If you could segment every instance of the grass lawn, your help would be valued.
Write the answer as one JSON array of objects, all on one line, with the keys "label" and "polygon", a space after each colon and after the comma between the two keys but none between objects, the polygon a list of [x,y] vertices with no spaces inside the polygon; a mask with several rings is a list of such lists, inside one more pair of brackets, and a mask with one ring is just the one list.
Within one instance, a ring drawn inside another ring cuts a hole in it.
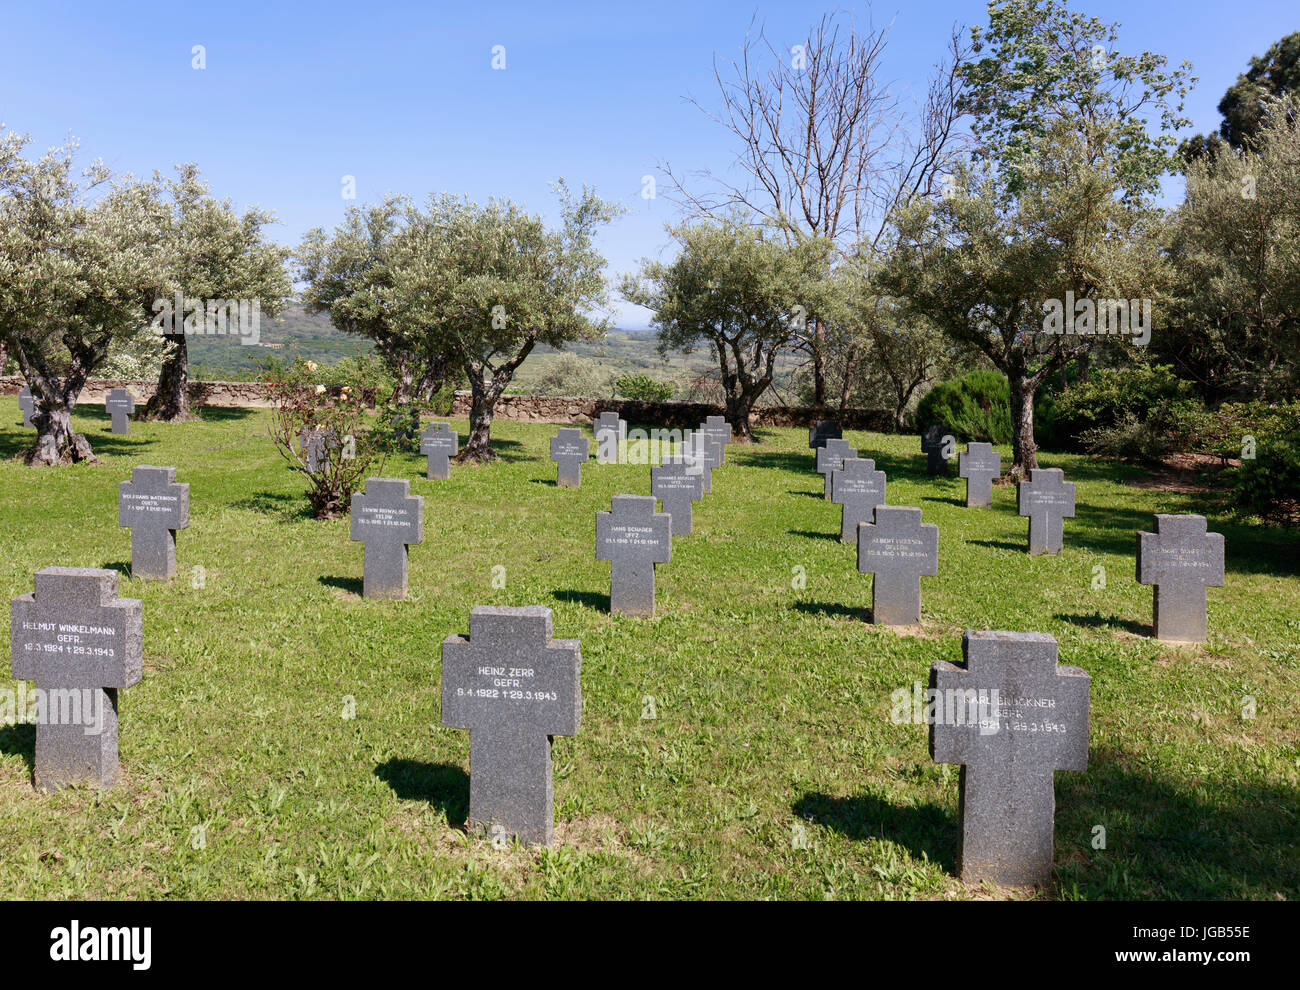
[{"label": "grass lawn", "polygon": [[[103,411],[84,406],[75,422],[104,461],[98,466],[29,470],[12,458],[29,440],[12,397],[0,402],[0,588],[7,599],[32,590],[34,571],[50,565],[117,568],[121,595],[144,599],[145,680],[120,696],[122,781],[114,791],[33,791],[34,727],[0,727],[0,895],[9,898],[957,898],[1028,895],[970,888],[955,879],[958,769],[930,761],[925,726],[892,723],[890,693],[927,677],[933,659],[960,660],[963,628],[1050,632],[1060,643],[1060,662],[1083,667],[1093,678],[1089,769],[1058,774],[1054,898],[1295,898],[1300,896],[1300,562],[1295,535],[1233,522],[1221,494],[1186,495],[1128,485],[1134,471],[1076,456],[1043,455],[1077,484],[1077,518],[1066,521],[1063,555],[1030,558],[1012,487],[997,486],[992,510],[965,510],[958,478],[927,480],[917,438],[846,432],[888,475],[889,504],[919,506],[940,529],[939,577],[922,579],[924,630],[911,636],[864,623],[872,579],[856,572],[855,550],[838,542],[839,507],[825,501],[803,430],[766,430],[756,446],[733,445],[671,562],[658,567],[658,617],[643,621],[608,615],[610,564],[595,562],[595,515],[616,493],[649,493],[649,467],[584,465],[581,490],[558,490],[546,446],[556,427],[498,422],[493,429],[496,465],[453,468],[451,482],[427,482],[418,456],[390,459],[382,474],[407,478],[426,499],[425,542],[411,550],[409,599],[385,604],[361,600],[362,546],[349,540],[347,520],[319,524],[308,517],[301,483],[265,440],[265,411],[210,409],[186,425],[132,424],[130,436],[111,436]],[[500,850],[466,833],[469,733],[439,727],[440,641],[468,629],[475,604],[546,605],[554,610],[554,636],[582,641],[582,732],[555,741],[556,847]],[[1134,582],[1135,529],[1151,529],[1153,512],[1203,512],[1227,539],[1227,587],[1209,589],[1209,645],[1177,648],[1150,640],[1151,589]],[[130,533],[116,525],[117,484],[140,464],[174,465],[191,488],[191,527],[178,535],[178,577],[170,586],[129,581]],[[1243,719],[1244,696],[1255,698],[1257,717]],[[506,568],[506,588],[493,589],[495,566]],[[1105,828],[1105,849],[1093,848],[1095,827]]]}]

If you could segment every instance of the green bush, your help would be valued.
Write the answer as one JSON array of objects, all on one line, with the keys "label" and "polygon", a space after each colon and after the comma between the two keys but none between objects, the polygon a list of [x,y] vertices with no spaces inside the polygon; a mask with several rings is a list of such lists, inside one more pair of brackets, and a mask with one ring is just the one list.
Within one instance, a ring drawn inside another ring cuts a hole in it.
[{"label": "green bush", "polygon": [[618,394],[630,400],[653,402],[667,402],[674,394],[674,386],[670,383],[663,382],[644,374],[625,374],[616,379],[615,388]]},{"label": "green bush", "polygon": [[990,442],[1000,444],[1010,443],[1012,436],[1008,379],[996,371],[978,370],[968,373],[960,378],[939,383],[920,400],[915,416],[916,426],[921,429],[933,424],[943,424],[949,427],[959,442]]},{"label": "green bush", "polygon": [[1173,449],[1184,449],[1180,445],[1201,408],[1193,397],[1193,385],[1177,377],[1170,366],[1136,364],[1121,368],[1103,368],[1093,371],[1087,381],[1074,381],[1051,398],[1049,414],[1036,432],[1040,441],[1056,449],[1101,452],[1100,448],[1113,449],[1119,438],[1128,433],[1135,441],[1142,439],[1133,434],[1132,423],[1146,424],[1150,440],[1139,443],[1137,449],[1152,453],[1160,444],[1154,442],[1156,434],[1174,429],[1174,435],[1167,438]]},{"label": "green bush", "polygon": [[1300,402],[1272,405],[1252,403],[1225,403],[1216,413],[1212,425],[1201,433],[1203,448],[1225,459],[1240,458],[1240,465],[1233,473],[1235,506],[1240,514],[1259,517],[1267,522],[1293,525],[1300,520]]}]

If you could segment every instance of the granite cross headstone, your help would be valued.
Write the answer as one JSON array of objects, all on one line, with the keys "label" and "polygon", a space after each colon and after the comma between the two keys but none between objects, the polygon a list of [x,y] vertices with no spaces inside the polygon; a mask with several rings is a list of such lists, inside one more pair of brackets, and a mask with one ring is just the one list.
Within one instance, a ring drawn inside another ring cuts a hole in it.
[{"label": "granite cross headstone", "polygon": [[927,457],[927,476],[947,475],[948,463],[950,455],[955,448],[955,440],[950,429],[946,425],[932,424],[926,428],[921,437],[921,448]]},{"label": "granite cross headstone", "polygon": [[846,458],[857,458],[858,452],[847,439],[830,438],[816,452],[816,470],[824,476],[824,498],[829,501],[832,496],[832,474],[842,468]]},{"label": "granite cross headstone", "polygon": [[427,457],[427,480],[450,480],[450,458],[457,454],[459,446],[459,434],[452,430],[449,423],[437,422],[427,427],[421,436],[420,453]]},{"label": "granite cross headstone", "polygon": [[34,398],[30,388],[25,386],[18,392],[18,405],[22,415],[21,426],[29,428],[33,426],[31,416],[34,411]]},{"label": "granite cross headstone", "polygon": [[579,732],[581,711],[581,660],[578,640],[552,640],[552,610],[541,606],[515,607],[477,606],[471,612],[469,638],[450,634],[442,644],[441,722],[446,727],[470,730],[470,804],[468,821],[495,834],[527,844],[552,844],[553,838],[552,737],[573,736]]},{"label": "granite cross headstone", "polygon": [[829,439],[837,439],[842,437],[842,432],[838,422],[831,420],[819,420],[809,431],[809,449],[816,449],[820,447]]},{"label": "granite cross headstone", "polygon": [[365,493],[353,495],[350,522],[350,538],[364,543],[363,596],[372,599],[404,599],[407,593],[409,546],[422,542],[423,516],[423,496],[410,496],[408,479],[369,478],[366,483]]},{"label": "granite cross headstone", "polygon": [[[1088,753],[1090,676],[1078,667],[1057,665],[1057,643],[1049,634],[967,630],[963,637],[964,665],[935,661],[931,665],[930,685],[936,713],[930,729],[930,753],[935,762],[962,765],[958,792],[962,832],[957,869],[967,883],[989,882],[1007,885],[1045,884],[1050,878],[1054,860],[1054,770],[1086,770]],[[970,717],[972,708],[981,709],[975,719]]]},{"label": "granite cross headstone", "polygon": [[1063,548],[1063,519],[1075,516],[1075,484],[1064,482],[1062,469],[1031,469],[1030,481],[1021,481],[1018,486],[1017,499],[1018,515],[1029,517],[1029,554],[1060,553]]},{"label": "granite cross headstone", "polygon": [[724,416],[716,415],[707,416],[704,422],[700,427],[700,431],[709,435],[721,446],[720,464],[725,462],[725,454],[727,446],[732,442],[732,428]]},{"label": "granite cross headstone", "polygon": [[1001,455],[995,452],[991,443],[968,443],[966,452],[959,453],[958,462],[958,477],[966,479],[966,507],[986,507],[991,505],[992,495],[992,480],[1001,475]]},{"label": "granite cross headstone", "polygon": [[1180,642],[1204,642],[1207,637],[1206,586],[1222,587],[1225,582],[1225,541],[1222,534],[1207,532],[1207,520],[1204,516],[1188,514],[1155,514],[1155,532],[1138,532],[1136,574],[1139,583],[1153,585],[1153,609],[1154,633],[1157,639]]},{"label": "granite cross headstone", "polygon": [[922,509],[881,505],[874,509],[874,522],[860,523],[858,531],[858,571],[873,574],[872,619],[875,624],[913,625],[920,623],[921,607],[920,577],[938,574],[938,526],[922,523]]},{"label": "granite cross headstone", "polygon": [[697,431],[690,434],[686,442],[688,453],[701,472],[703,493],[712,492],[712,470],[721,466],[723,459],[723,445],[711,434]]},{"label": "granite cross headstone", "polygon": [[673,535],[689,535],[693,528],[693,502],[703,498],[703,482],[702,471],[689,456],[666,456],[661,466],[651,468],[651,493],[662,502],[663,511],[671,516],[671,530]]},{"label": "granite cross headstone", "polygon": [[876,506],[886,504],[886,476],[884,472],[875,470],[874,460],[855,457],[846,457],[840,470],[835,471],[832,476],[832,502],[842,505],[841,542],[856,543],[859,523],[870,521]]},{"label": "granite cross headstone", "polygon": [[175,483],[176,471],[174,467],[140,465],[133,468],[131,481],[118,483],[119,501],[118,526],[132,528],[132,578],[170,580],[176,574],[176,532],[189,526],[189,483]]},{"label": "granite cross headstone", "polygon": [[117,692],[138,683],[142,677],[142,601],[117,598],[118,574],[110,570],[50,567],[35,573],[34,590],[11,601],[12,677],[35,682],[45,699],[44,716],[37,720],[34,782],[40,790],[53,791],[71,783],[89,783],[104,788],[113,787],[118,777],[118,725]]},{"label": "granite cross headstone", "polygon": [[618,463],[621,444],[626,440],[627,430],[627,423],[619,417],[618,412],[606,411],[601,413],[593,423],[593,431],[597,446],[596,459],[598,464]]},{"label": "granite cross headstone", "polygon": [[655,607],[655,564],[671,560],[671,519],[667,513],[656,513],[656,497],[621,494],[613,497],[611,511],[597,512],[596,560],[611,562],[611,613],[628,615],[653,616]]},{"label": "granite cross headstone", "polygon": [[114,388],[110,392],[105,401],[106,410],[111,418],[111,431],[116,434],[127,434],[129,430],[129,416],[135,412],[135,399],[128,390],[120,388]]},{"label": "granite cross headstone", "polygon": [[589,441],[577,428],[561,428],[556,436],[550,439],[550,459],[557,463],[557,483],[560,487],[579,488],[581,483],[581,464],[589,460]]}]

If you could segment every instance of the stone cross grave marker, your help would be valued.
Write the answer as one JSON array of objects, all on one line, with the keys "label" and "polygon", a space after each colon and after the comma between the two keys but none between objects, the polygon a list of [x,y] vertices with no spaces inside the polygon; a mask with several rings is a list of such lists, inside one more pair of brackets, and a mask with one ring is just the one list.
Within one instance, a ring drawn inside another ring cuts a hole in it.
[{"label": "stone cross grave marker", "polygon": [[671,516],[671,531],[673,535],[689,535],[693,528],[693,502],[701,500],[703,496],[703,484],[702,469],[696,466],[691,458],[680,455],[676,456],[668,455],[660,466],[651,468],[651,487],[653,496],[661,500],[663,511]]},{"label": "stone cross grave marker", "polygon": [[114,388],[110,392],[105,401],[106,410],[111,418],[111,431],[115,434],[129,434],[129,416],[135,412],[135,399],[128,390],[120,388]]},{"label": "stone cross grave marker", "polygon": [[1018,486],[1017,499],[1018,515],[1029,517],[1029,554],[1059,554],[1063,548],[1063,519],[1075,516],[1075,484],[1064,482],[1062,469],[1039,469],[1031,469],[1031,481],[1021,481]]},{"label": "stone cross grave marker", "polygon": [[469,822],[507,840],[548,845],[553,841],[552,737],[578,734],[581,712],[579,641],[552,639],[552,610],[541,606],[515,607],[476,606],[470,614],[470,637],[448,635],[442,646],[441,710],[443,726],[470,730],[470,799]]},{"label": "stone cross grave marker", "polygon": [[712,470],[721,466],[723,459],[723,445],[712,435],[698,431],[689,434],[689,440],[683,441],[687,446],[689,454],[701,471],[703,493],[712,493]]},{"label": "stone cross grave marker", "polygon": [[949,458],[955,447],[955,440],[950,429],[944,424],[932,424],[926,428],[921,437],[921,450],[927,457],[927,476],[947,475]]},{"label": "stone cross grave marker", "polygon": [[854,457],[846,457],[840,470],[835,471],[832,476],[832,502],[842,505],[841,542],[856,543],[859,523],[871,521],[876,506],[884,505],[886,501],[886,476],[884,472],[875,470],[874,460]]},{"label": "stone cross grave marker", "polygon": [[821,447],[829,439],[838,439],[842,437],[842,432],[838,422],[831,420],[819,420],[809,431],[809,448],[814,450]]},{"label": "stone cross grave marker", "polygon": [[596,560],[611,562],[611,613],[638,616],[653,616],[655,607],[655,564],[671,560],[671,520],[668,514],[655,512],[656,497],[621,494],[613,496],[611,510],[597,512]]},{"label": "stone cross grave marker", "polygon": [[598,464],[618,463],[621,446],[626,440],[627,432],[627,423],[614,411],[606,411],[601,413],[593,423],[593,430],[597,446],[596,460]]},{"label": "stone cross grave marker", "polygon": [[860,523],[858,533],[858,571],[873,574],[872,619],[875,624],[900,625],[919,625],[921,612],[920,577],[937,575],[938,526],[922,523],[922,509],[881,505],[874,509],[874,522]]},{"label": "stone cross grave marker", "polygon": [[369,599],[403,599],[407,594],[409,546],[422,542],[423,518],[423,496],[410,496],[408,479],[369,478],[366,483],[365,493],[353,495],[350,520],[350,538],[364,543],[363,596]]},{"label": "stone cross grave marker", "polygon": [[12,674],[15,679],[35,681],[45,700],[45,714],[36,727],[35,786],[49,792],[73,783],[89,783],[104,788],[112,787],[119,777],[117,692],[138,683],[142,677],[142,601],[117,598],[118,574],[110,570],[51,567],[36,572],[33,591],[11,601]]},{"label": "stone cross grave marker", "polygon": [[427,457],[427,480],[450,480],[450,458],[458,453],[459,445],[459,434],[446,422],[436,422],[426,428],[421,437],[420,452]]},{"label": "stone cross grave marker", "polygon": [[725,450],[732,441],[732,428],[724,416],[712,415],[706,418],[699,431],[712,437],[721,447],[721,451],[719,459],[719,466],[725,462]]},{"label": "stone cross grave marker", "polygon": [[992,480],[1001,475],[1001,455],[995,452],[991,443],[968,443],[966,451],[958,454],[958,477],[966,479],[966,507],[986,507],[991,505],[992,495]]},{"label": "stone cross grave marker", "polygon": [[34,427],[31,418],[34,408],[34,398],[30,388],[25,386],[18,392],[18,405],[22,415],[21,426],[28,428]]},{"label": "stone cross grave marker", "polygon": [[1204,642],[1207,637],[1206,586],[1222,587],[1225,582],[1225,541],[1222,534],[1207,532],[1207,519],[1201,515],[1155,514],[1155,532],[1138,532],[1136,574],[1139,583],[1153,585],[1153,621],[1155,638],[1163,640],[1181,642]]},{"label": "stone cross grave marker", "polygon": [[561,428],[556,436],[550,439],[550,459],[557,463],[557,483],[559,487],[578,488],[581,483],[581,464],[589,460],[589,440],[583,436],[580,429],[572,428]]},{"label": "stone cross grave marker", "polygon": [[830,438],[816,452],[816,470],[824,476],[824,498],[829,501],[832,496],[832,474],[841,469],[846,458],[857,458],[858,452],[847,439]]},{"label": "stone cross grave marker", "polygon": [[[930,753],[935,762],[961,765],[959,803],[962,829],[958,863],[959,875],[967,883],[990,882],[1008,885],[1045,884],[1050,878],[1054,860],[1054,770],[1086,770],[1088,753],[1090,676],[1078,667],[1057,665],[1057,643],[1049,634],[967,630],[963,637],[964,665],[933,661],[930,678],[936,710],[929,734]],[[953,699],[941,707],[939,698]]]},{"label": "stone cross grave marker", "polygon": [[308,472],[312,474],[316,473],[328,450],[337,446],[335,435],[332,430],[325,430],[309,428],[303,428],[300,432],[300,445],[306,456],[306,464]]},{"label": "stone cross grave marker", "polygon": [[176,574],[176,532],[189,526],[189,483],[175,483],[176,469],[172,467],[138,465],[133,468],[131,481],[119,482],[118,526],[131,528],[132,544],[131,577],[152,580],[170,580]]}]

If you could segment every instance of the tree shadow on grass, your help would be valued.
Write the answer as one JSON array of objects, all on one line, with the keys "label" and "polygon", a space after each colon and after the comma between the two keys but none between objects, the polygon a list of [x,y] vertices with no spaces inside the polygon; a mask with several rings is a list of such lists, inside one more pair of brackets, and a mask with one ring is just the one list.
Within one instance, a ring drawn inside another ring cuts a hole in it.
[{"label": "tree shadow on grass", "polygon": [[807,454],[777,451],[766,452],[760,451],[737,451],[735,443],[729,448],[729,452],[734,452],[734,463],[738,465],[767,469],[784,470],[802,474],[815,471],[816,461],[811,449]]},{"label": "tree shadow on grass", "polygon": [[243,509],[271,516],[276,516],[282,522],[291,522],[313,518],[311,507],[305,495],[268,492],[257,493],[231,504],[232,508]]},{"label": "tree shadow on grass", "polygon": [[35,757],[36,726],[32,724],[21,723],[0,727],[0,752],[20,756],[24,759],[28,767],[29,775],[34,775]]},{"label": "tree shadow on grass", "polygon": [[852,797],[834,797],[818,792],[808,792],[793,805],[793,814],[807,821],[826,826],[854,840],[863,841],[874,838],[890,840],[903,846],[917,859],[927,859],[950,874],[955,874],[959,827],[956,816],[933,803],[900,807],[867,793]]},{"label": "tree shadow on grass", "polygon": [[202,406],[204,407],[193,407],[191,411],[197,419],[212,423],[223,423],[237,421],[255,415],[258,409],[251,407]]},{"label": "tree shadow on grass", "polygon": [[1099,629],[1120,629],[1139,636],[1154,636],[1154,631],[1150,624],[1128,619],[1123,619],[1113,614],[1104,617],[1100,612],[1096,612],[1091,615],[1058,613],[1053,616],[1056,620],[1083,627]]},{"label": "tree shadow on grass", "polygon": [[375,766],[374,774],[388,784],[400,800],[423,801],[442,811],[452,828],[464,828],[468,815],[470,788],[470,777],[458,764],[434,763],[398,758],[394,758]]},{"label": "tree shadow on grass", "polygon": [[1025,553],[1027,548],[1027,544],[1012,543],[1007,541],[991,540],[970,540],[966,541],[968,545],[986,546],[991,548],[1008,550],[1021,553]]},{"label": "tree shadow on grass", "polygon": [[837,542],[840,542],[840,536],[839,532],[831,533],[802,530],[789,530],[788,532],[792,535],[813,539]]},{"label": "tree shadow on grass", "polygon": [[364,582],[362,578],[330,576],[321,576],[316,580],[323,585],[339,589],[363,598]]},{"label": "tree shadow on grass", "polygon": [[558,589],[551,593],[556,600],[572,604],[579,604],[594,610],[609,613],[611,608],[611,602],[610,595],[606,593],[580,591],[571,589],[562,590]]},{"label": "tree shadow on grass", "polygon": [[[1057,774],[1057,865],[1078,882],[1080,891],[1092,899],[1118,898],[1218,900],[1231,899],[1271,900],[1300,898],[1300,858],[1294,853],[1300,836],[1300,790],[1273,775],[1276,782],[1262,782],[1257,771],[1235,780],[1231,774],[1217,774],[1208,781],[1196,771],[1107,747],[1091,750],[1086,772]],[[1098,823],[1107,827],[1107,848],[1099,851],[1090,849],[1091,832]]]},{"label": "tree shadow on grass", "polygon": [[857,619],[867,623],[872,623],[872,609],[868,607],[855,607],[837,603],[813,601],[798,601],[793,604],[794,609],[803,613],[816,616],[823,616],[835,619]]}]

